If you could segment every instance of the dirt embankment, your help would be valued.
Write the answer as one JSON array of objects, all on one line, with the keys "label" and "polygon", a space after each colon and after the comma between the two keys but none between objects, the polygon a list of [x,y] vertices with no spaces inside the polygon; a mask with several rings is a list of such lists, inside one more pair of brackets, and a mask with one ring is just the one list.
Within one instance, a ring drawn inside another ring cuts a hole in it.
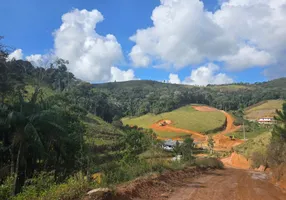
[{"label": "dirt embankment", "polygon": [[240,200],[247,200],[245,199],[258,200],[264,199],[271,200],[282,200],[286,199],[286,194],[278,187],[270,183],[267,174],[260,172],[249,171],[240,169],[233,169],[229,168],[222,170],[210,170],[204,171],[193,168],[174,172],[168,172],[162,175],[148,178],[140,178],[136,180],[120,186],[116,189],[115,196],[108,198],[108,200],[129,200],[133,199],[140,200],[188,200],[192,199],[209,200],[219,200],[223,199]]},{"label": "dirt embankment", "polygon": [[194,168],[188,168],[184,170],[176,171],[170,171],[166,172],[161,175],[154,175],[151,177],[141,177],[133,181],[124,184],[119,186],[116,190],[115,195],[112,199],[120,200],[143,199],[154,199],[159,200],[164,199],[172,193],[175,187],[177,187],[183,184],[181,181],[182,179],[191,177],[194,178],[200,176],[205,170],[193,167]]},{"label": "dirt embankment", "polygon": [[220,160],[224,163],[224,165],[227,167],[231,167],[241,169],[250,169],[251,167],[251,165],[250,160],[248,160],[243,156],[234,152],[235,153],[232,153],[230,157],[224,158]]},{"label": "dirt embankment", "polygon": [[272,174],[272,178],[271,182],[286,190],[286,164],[280,164],[280,165],[274,168],[270,169],[270,173]]}]

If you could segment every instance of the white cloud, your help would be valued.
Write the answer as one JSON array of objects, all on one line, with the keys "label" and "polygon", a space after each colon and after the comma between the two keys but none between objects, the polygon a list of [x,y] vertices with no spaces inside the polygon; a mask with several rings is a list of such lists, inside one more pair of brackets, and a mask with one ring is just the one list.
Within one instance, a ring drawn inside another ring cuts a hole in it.
[{"label": "white cloud", "polygon": [[[270,78],[273,77],[286,76],[286,70],[282,70],[283,66],[286,48],[286,4],[286,0],[230,0],[223,3],[220,10],[214,13],[213,18],[214,21],[227,32],[235,37],[238,43],[242,43],[246,41],[250,45],[255,47],[256,50],[248,55],[241,67],[242,69],[256,65],[260,66],[272,64],[270,69],[266,69],[265,75]],[[271,76],[269,72],[271,72]]]},{"label": "white cloud", "polygon": [[110,81],[116,81],[118,82],[132,80],[134,80],[138,79],[136,78],[133,70],[131,69],[130,69],[126,71],[118,69],[120,68],[115,67],[111,67],[111,77]]},{"label": "white cloud", "polygon": [[50,66],[51,63],[57,59],[55,56],[56,55],[50,54],[43,54],[45,55],[37,54],[33,54],[29,56],[26,56],[26,60],[30,62],[31,62],[31,64],[35,67],[42,67],[46,68]]},{"label": "white cloud", "polygon": [[208,61],[225,61],[227,70],[243,70],[252,67],[256,67],[271,66],[271,69],[266,69],[265,74],[269,77],[274,75],[281,76],[286,76],[286,71],[282,69],[286,50],[286,0],[220,0],[221,7],[213,13],[206,11],[202,1],[196,0],[161,0],[161,4],[153,10],[151,18],[153,22],[153,26],[145,29],[139,29],[130,39],[136,43],[129,55],[131,60],[135,66],[150,66],[153,62],[158,63],[167,63],[167,66],[172,66],[179,68]]},{"label": "white cloud", "polygon": [[181,82],[178,75],[176,74],[172,74],[172,72],[169,76],[169,81],[167,82],[175,84],[180,84]]},{"label": "white cloud", "polygon": [[96,32],[96,24],[104,20],[104,19],[101,13],[96,10],[89,11],[76,9],[67,13],[62,16],[62,25],[53,33],[54,37],[54,48],[53,53],[43,55],[39,54],[30,55],[25,58],[35,66],[39,66],[44,67],[57,58],[61,58],[69,61],[68,70],[75,74],[76,77],[86,81],[92,82],[123,81],[136,79],[133,69],[125,71],[113,66],[117,63],[119,63],[124,59],[123,56],[121,46],[113,35],[109,34],[102,36]]},{"label": "white cloud", "polygon": [[183,83],[185,84],[194,85],[205,86],[209,84],[222,84],[233,83],[233,80],[225,74],[223,73],[217,73],[219,70],[219,66],[216,65],[212,63],[210,63],[205,66],[202,66],[196,69],[192,70],[191,75],[184,80]]},{"label": "white cloud", "polygon": [[[55,55],[58,57],[69,61],[68,69],[79,78],[86,81],[95,82],[109,81],[113,79],[112,72],[116,71],[111,67],[123,60],[123,58],[121,46],[113,35],[109,34],[105,36],[99,35],[96,31],[96,25],[104,19],[101,13],[96,10],[89,11],[76,9],[68,13],[67,13],[62,16],[62,26],[54,32],[55,42]],[[127,70],[128,77],[130,76],[131,72]]]},{"label": "white cloud", "polygon": [[132,61],[135,66],[145,66],[150,64],[151,60],[155,60],[173,64],[177,69],[191,64],[198,64],[207,59],[211,59],[211,60],[223,55],[235,52],[236,48],[235,42],[232,37],[224,32],[222,28],[211,20],[211,14],[205,11],[202,1],[196,0],[161,0],[161,5],[155,8],[152,15],[153,26],[146,29],[137,30],[137,33],[133,36],[130,39],[136,43],[129,55]]},{"label": "white cloud", "polygon": [[22,49],[16,49],[15,51],[8,55],[7,61],[8,59],[9,61],[13,59],[18,60],[24,59],[23,58],[23,56]]},{"label": "white cloud", "polygon": [[256,49],[252,47],[247,46],[243,46],[237,53],[238,54],[232,55],[222,56],[221,60],[225,61],[226,62],[226,66],[228,69],[235,70],[241,70],[255,66],[263,67],[271,64],[275,61],[269,53],[264,51],[259,51]]}]

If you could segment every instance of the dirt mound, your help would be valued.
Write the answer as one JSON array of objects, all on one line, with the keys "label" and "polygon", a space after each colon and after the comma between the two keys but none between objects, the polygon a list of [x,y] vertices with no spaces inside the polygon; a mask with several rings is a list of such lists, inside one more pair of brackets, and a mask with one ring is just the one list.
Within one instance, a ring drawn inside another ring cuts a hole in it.
[{"label": "dirt mound", "polygon": [[218,111],[218,109],[212,107],[206,106],[192,106],[195,110],[203,112],[211,112]]},{"label": "dirt mound", "polygon": [[251,165],[249,160],[248,160],[243,156],[234,152],[235,153],[232,153],[230,157],[224,158],[220,160],[224,163],[224,165],[228,167],[232,167],[242,169],[250,169]]},{"label": "dirt mound", "polygon": [[228,151],[232,150],[232,148],[243,143],[244,142],[243,140],[239,140],[239,139],[232,140],[228,137],[223,135],[217,134],[219,135],[215,135],[213,138],[215,142],[215,145],[214,150],[219,151]]},{"label": "dirt mound", "polygon": [[142,199],[158,199],[156,200],[166,199],[173,191],[173,186],[179,186],[183,184],[181,180],[187,177],[195,177],[201,175],[205,170],[197,168],[188,168],[183,170],[177,171],[170,171],[166,172],[161,175],[154,175],[150,177],[139,178],[131,182],[122,185],[117,188],[114,196],[111,200],[121,200]]}]

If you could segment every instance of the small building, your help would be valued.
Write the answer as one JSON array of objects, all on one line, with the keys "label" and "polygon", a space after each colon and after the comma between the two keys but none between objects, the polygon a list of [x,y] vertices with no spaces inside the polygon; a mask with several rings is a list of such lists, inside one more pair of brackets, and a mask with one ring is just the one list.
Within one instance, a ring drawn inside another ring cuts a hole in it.
[{"label": "small building", "polygon": [[276,122],[274,118],[275,117],[262,117],[264,118],[260,118],[256,121],[260,124],[274,124]]},{"label": "small building", "polygon": [[[165,141],[163,145],[162,146],[163,149],[168,151],[172,151],[176,145],[177,141],[173,140],[170,139],[170,140]],[[181,143],[182,145],[182,141],[178,141],[180,145]]]}]

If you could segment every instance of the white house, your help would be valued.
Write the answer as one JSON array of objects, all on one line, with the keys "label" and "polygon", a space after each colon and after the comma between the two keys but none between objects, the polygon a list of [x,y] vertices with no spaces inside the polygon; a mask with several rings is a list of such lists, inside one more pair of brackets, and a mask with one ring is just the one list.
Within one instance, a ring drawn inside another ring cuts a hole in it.
[{"label": "white house", "polygon": [[259,118],[257,121],[258,123],[263,124],[274,124],[275,122],[274,118],[272,117],[262,117],[264,118]]}]

